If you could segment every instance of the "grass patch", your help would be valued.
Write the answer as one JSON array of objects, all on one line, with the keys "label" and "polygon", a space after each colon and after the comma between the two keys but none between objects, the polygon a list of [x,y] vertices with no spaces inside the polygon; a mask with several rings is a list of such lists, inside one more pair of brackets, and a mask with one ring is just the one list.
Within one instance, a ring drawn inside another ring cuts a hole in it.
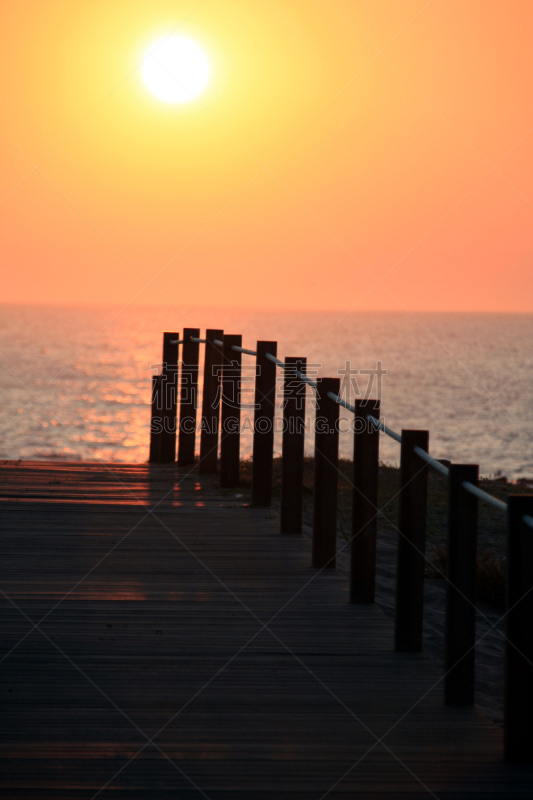
[{"label": "grass patch", "polygon": [[[477,554],[476,595],[477,599],[487,603],[501,610],[505,608],[505,578],[506,568],[505,557],[499,556],[490,548],[480,547]],[[447,563],[446,544],[433,544],[430,547],[424,575],[428,578],[441,579],[446,575]]]}]

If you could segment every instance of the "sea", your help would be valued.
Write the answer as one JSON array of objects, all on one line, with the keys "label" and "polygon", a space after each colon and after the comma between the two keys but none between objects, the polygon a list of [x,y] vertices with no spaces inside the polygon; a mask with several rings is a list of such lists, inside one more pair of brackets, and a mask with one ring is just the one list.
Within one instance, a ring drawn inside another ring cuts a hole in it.
[{"label": "sea", "polygon": [[[339,377],[342,397],[349,402],[365,395],[381,398],[382,418],[393,431],[412,428],[430,430],[430,453],[457,463],[478,463],[483,476],[505,476],[510,480],[533,479],[533,314],[511,314],[278,311],[168,306],[86,307],[4,305],[0,307],[0,458],[74,461],[145,462],[148,456],[151,378],[160,369],[163,330],[180,332],[185,327],[216,328],[243,336],[243,347],[254,350],[257,340],[276,341],[278,357],[293,356],[307,357],[309,377]],[[399,444],[385,435],[380,436],[380,459],[394,466],[399,463]],[[253,357],[244,356],[242,403],[252,406]],[[341,427],[340,456],[350,458],[354,447],[349,412],[342,412],[347,421]],[[243,408],[242,458],[251,457],[252,434],[247,420],[253,419],[253,408]],[[314,398],[311,388],[307,396],[308,428],[305,451],[312,454]],[[282,383],[278,391],[276,454],[281,454]]]}]

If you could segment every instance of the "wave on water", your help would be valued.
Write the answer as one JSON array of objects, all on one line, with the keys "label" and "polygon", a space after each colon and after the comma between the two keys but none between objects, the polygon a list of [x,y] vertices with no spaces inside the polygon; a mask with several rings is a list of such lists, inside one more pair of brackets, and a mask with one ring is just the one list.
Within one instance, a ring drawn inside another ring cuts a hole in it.
[{"label": "wave on water", "polygon": [[[184,309],[185,318],[169,308],[67,308],[3,306],[0,327],[0,385],[3,401],[0,411],[0,459],[23,459],[136,462],[147,461],[151,376],[160,369],[162,331],[212,327],[243,334],[243,346],[253,349],[257,340],[278,341],[278,357],[298,355],[307,357],[310,374],[341,378],[345,398],[352,401],[363,393],[379,361],[386,373],[381,380],[382,415],[391,429],[418,428],[429,429],[431,454],[460,463],[479,463],[483,475],[503,474],[511,479],[533,478],[533,408],[529,400],[533,389],[533,373],[529,355],[533,350],[533,315],[365,313],[263,313],[207,308]],[[399,462],[399,446],[384,435],[380,438],[381,458],[392,465]],[[348,432],[340,436],[340,456],[351,458],[354,437]],[[251,456],[251,435],[249,430],[242,435],[242,457]],[[281,434],[275,434],[275,453],[281,453]],[[308,453],[312,452],[313,436],[310,431],[305,442]],[[253,369],[253,358],[244,356],[244,369]],[[312,394],[307,405],[312,420]]]}]

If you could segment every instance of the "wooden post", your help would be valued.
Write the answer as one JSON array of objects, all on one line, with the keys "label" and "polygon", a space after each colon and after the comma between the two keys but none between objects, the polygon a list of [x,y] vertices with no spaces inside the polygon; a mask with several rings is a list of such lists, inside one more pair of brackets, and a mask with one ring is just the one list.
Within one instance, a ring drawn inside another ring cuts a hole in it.
[{"label": "wooden post", "polygon": [[380,415],[380,400],[356,400],[355,405],[356,411],[353,422],[354,427],[353,477],[351,547],[350,590],[350,599],[352,603],[375,603],[376,543],[377,529],[379,440],[379,428],[366,419],[367,414],[379,419]]},{"label": "wooden post", "polygon": [[220,484],[222,488],[236,488],[239,484],[240,448],[240,409],[241,375],[242,353],[232,350],[233,345],[242,347],[242,337],[238,335],[231,335],[225,334],[223,340],[224,344],[223,351],[224,360],[222,375],[221,435],[220,468]]},{"label": "wooden post", "polygon": [[223,351],[222,347],[215,345],[214,340],[223,341],[223,330],[207,329],[206,336],[202,405],[202,413],[199,470],[200,473],[214,473],[217,469],[218,443],[221,377],[223,362]]},{"label": "wooden post", "polygon": [[315,456],[312,558],[312,567],[320,567],[336,568],[336,540],[338,471],[339,405],[327,396],[328,391],[338,395],[340,390],[340,379],[332,378],[317,379],[317,406],[315,426]]},{"label": "wooden post", "polygon": [[450,706],[465,706],[474,704],[475,672],[476,578],[478,499],[464,489],[462,483],[467,481],[477,486],[479,469],[477,465],[450,464],[448,483],[448,516],[446,614],[445,618],[444,703]]},{"label": "wooden post", "polygon": [[296,370],[306,374],[306,357],[286,357],[285,362],[283,398],[282,469],[280,523],[280,533],[285,534],[300,534],[302,529],[305,428],[305,407],[306,383],[296,376]]},{"label": "wooden post", "polygon": [[533,764],[533,749],[531,745],[531,726],[533,718],[533,530],[521,520],[524,515],[533,516],[533,496],[511,495],[508,499],[508,527],[507,550],[505,672],[504,715],[504,744],[506,761],[519,764]]},{"label": "wooden post", "polygon": [[160,440],[160,462],[165,463],[174,463],[176,458],[177,398],[178,374],[178,363],[179,345],[171,343],[180,339],[178,332],[164,332],[163,337],[163,357],[161,394],[162,392],[162,411],[163,427]]},{"label": "wooden post", "polygon": [[411,430],[402,430],[399,507],[399,527],[397,561],[396,608],[395,631],[395,649],[400,652],[421,652],[422,647],[424,581],[427,493],[427,464],[414,451],[415,445],[428,452],[429,436],[428,431]]},{"label": "wooden post", "polygon": [[194,464],[195,453],[197,406],[198,368],[199,360],[199,343],[191,341],[191,337],[199,338],[201,330],[193,328],[185,328],[183,332],[182,363],[180,389],[180,410],[179,433],[178,466],[186,466]]},{"label": "wooden post", "polygon": [[272,481],[276,387],[277,366],[266,357],[266,353],[277,356],[277,342],[258,341],[256,351],[255,401],[252,468],[252,506],[270,506],[272,495]]},{"label": "wooden post", "polygon": [[149,463],[160,463],[160,451],[161,433],[163,425],[162,410],[162,393],[161,389],[162,379],[162,375],[156,375],[152,377],[151,418],[150,427]]}]

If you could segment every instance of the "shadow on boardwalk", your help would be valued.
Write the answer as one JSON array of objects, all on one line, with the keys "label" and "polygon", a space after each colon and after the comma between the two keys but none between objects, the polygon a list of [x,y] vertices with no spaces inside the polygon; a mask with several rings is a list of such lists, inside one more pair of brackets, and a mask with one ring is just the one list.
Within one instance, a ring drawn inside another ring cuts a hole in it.
[{"label": "shadow on boardwalk", "polygon": [[337,570],[311,571],[308,539],[279,535],[275,511],[247,508],[236,494],[221,496],[214,480],[190,475],[174,488],[174,469],[122,466],[6,463],[1,468],[2,698],[4,723],[0,751],[2,798],[25,798],[243,798],[295,798],[532,797],[533,770],[503,765],[501,730],[473,709],[444,709],[439,674],[426,656],[394,654],[392,624],[377,606],[349,605],[346,579]]}]

